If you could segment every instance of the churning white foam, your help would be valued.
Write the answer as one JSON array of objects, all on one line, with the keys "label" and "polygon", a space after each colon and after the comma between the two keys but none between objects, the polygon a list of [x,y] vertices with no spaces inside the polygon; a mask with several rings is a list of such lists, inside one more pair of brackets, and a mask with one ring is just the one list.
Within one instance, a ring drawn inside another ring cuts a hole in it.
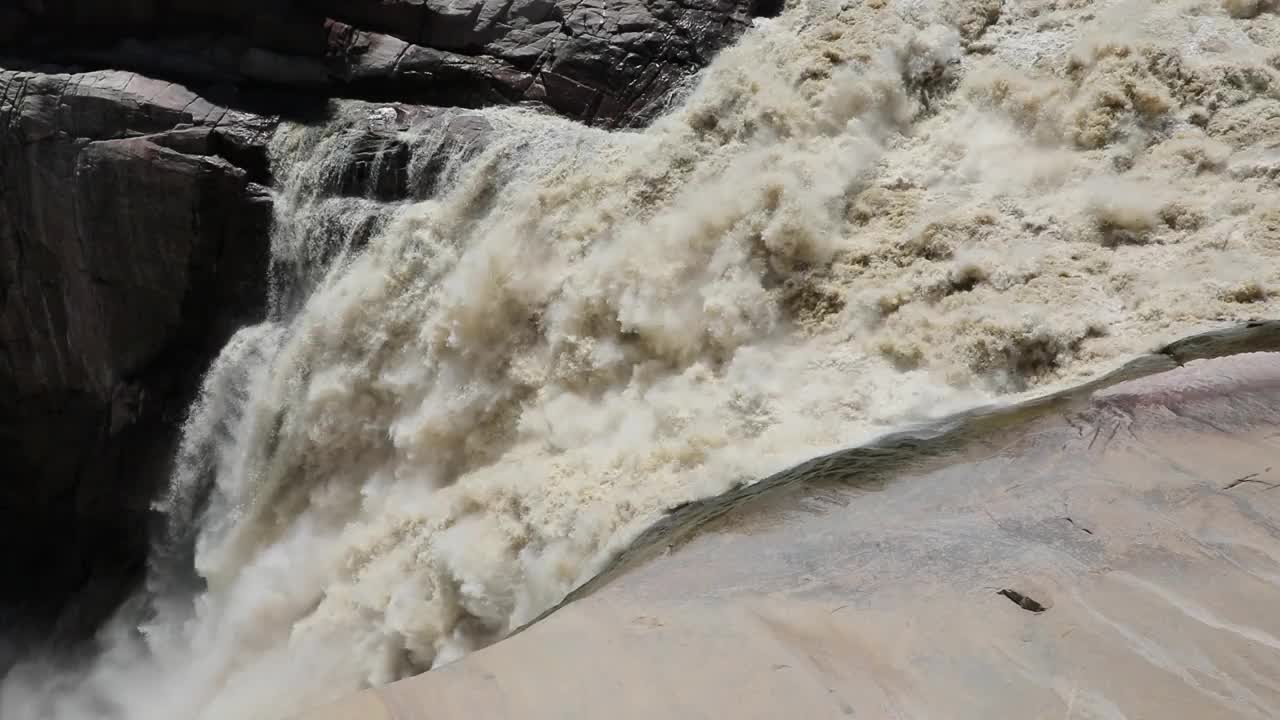
[{"label": "churning white foam", "polygon": [[[379,120],[377,108],[350,103],[330,128],[284,127],[276,144],[283,185],[275,240],[275,306],[270,322],[238,333],[214,366],[189,420],[167,509],[195,538],[195,570],[208,587],[192,595],[162,593],[141,634],[122,627],[92,670],[69,678],[20,667],[7,682],[0,708],[7,717],[275,718],[362,687],[430,669],[498,639],[556,602],[665,508],[901,425],[988,400],[1078,381],[1165,340],[1218,323],[1276,314],[1280,289],[1280,54],[1280,15],[1202,0],[1164,2],[868,0],[849,4],[796,3],[720,55],[670,114],[642,133],[609,133],[518,110],[484,111],[490,140],[443,172],[445,192],[413,204],[324,196],[324,177],[342,162],[353,127]],[[445,143],[434,120],[401,135],[415,147]]]}]

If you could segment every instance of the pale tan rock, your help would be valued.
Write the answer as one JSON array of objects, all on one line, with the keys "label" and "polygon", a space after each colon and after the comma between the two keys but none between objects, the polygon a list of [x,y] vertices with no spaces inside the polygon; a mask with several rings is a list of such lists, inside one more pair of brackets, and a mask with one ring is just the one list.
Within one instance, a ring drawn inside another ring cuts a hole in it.
[{"label": "pale tan rock", "polygon": [[1280,430],[1280,353],[1255,353],[1195,362],[1165,373],[968,420],[943,436],[839,454],[756,494],[673,547],[631,567],[518,635],[446,667],[304,714],[308,718],[516,718],[1272,718],[1280,716]]}]

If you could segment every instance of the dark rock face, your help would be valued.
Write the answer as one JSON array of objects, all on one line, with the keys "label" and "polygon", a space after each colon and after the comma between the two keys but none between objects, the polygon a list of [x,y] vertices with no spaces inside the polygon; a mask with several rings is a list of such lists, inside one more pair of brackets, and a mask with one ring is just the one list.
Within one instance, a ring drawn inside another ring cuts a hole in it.
[{"label": "dark rock face", "polygon": [[9,627],[52,630],[55,640],[78,638],[98,623],[138,578],[145,555],[148,507],[156,485],[166,474],[172,442],[200,372],[232,331],[260,312],[270,206],[263,188],[251,181],[251,172],[226,159],[269,130],[269,121],[220,108],[175,85],[119,71],[61,74],[2,71],[0,75],[0,386],[0,451],[5,479],[0,484],[0,574],[24,581],[0,584],[0,611]]},{"label": "dark rock face", "polygon": [[[485,118],[465,109],[519,103],[603,126],[640,126],[656,116],[675,88],[762,14],[777,14],[777,0],[53,0],[20,0],[0,6],[0,469],[0,577],[11,579],[0,585],[0,673],[24,648],[73,644],[88,636],[136,586],[146,565],[151,501],[169,471],[179,427],[205,368],[234,330],[262,316],[272,207],[266,143],[279,115],[323,123],[329,98],[361,98],[381,103],[388,121],[350,130],[365,134],[327,192],[391,200],[432,195],[447,164],[473,155],[493,132]],[[442,128],[446,141],[425,158],[403,139],[403,130],[424,125]]]},{"label": "dark rock face", "polygon": [[[385,201],[409,199],[424,200],[438,192],[443,169],[451,162],[468,161],[487,147],[494,134],[494,128],[482,115],[473,111],[448,108],[396,105],[384,105],[367,122],[345,129],[355,140],[341,172],[329,178],[329,184],[321,189],[323,194],[373,198]],[[445,141],[425,149],[403,138],[405,134],[424,127],[438,128]]]},{"label": "dark rock face", "polygon": [[778,12],[778,0],[340,0],[233,0],[211,3],[200,0],[130,0],[113,4],[94,0],[42,0],[11,11],[6,27],[25,53],[58,60],[129,68],[157,76],[197,83],[258,83],[285,86],[313,93],[464,107],[525,103],[541,106],[566,116],[607,126],[644,124],[658,112],[671,90],[742,32],[753,16]]}]

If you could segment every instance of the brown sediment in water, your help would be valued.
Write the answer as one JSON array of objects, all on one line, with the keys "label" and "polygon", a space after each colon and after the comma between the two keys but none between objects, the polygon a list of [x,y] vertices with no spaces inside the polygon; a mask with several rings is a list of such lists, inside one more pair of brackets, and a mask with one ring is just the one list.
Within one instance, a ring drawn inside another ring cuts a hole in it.
[{"label": "brown sediment in water", "polygon": [[675,510],[603,579],[522,633],[451,665],[306,714],[308,718],[954,717],[1036,717],[1271,718],[1280,714],[1280,615],[1271,612],[1280,594],[1280,352],[1251,352],[1215,358],[1216,351],[1277,350],[1274,322],[1203,336],[1172,345],[1091,386],[1014,407],[975,413],[944,426],[892,436],[870,446],[828,456],[713,500]]},{"label": "brown sediment in water", "polygon": [[[83,678],[32,671],[0,688],[0,715],[102,720],[104,705],[126,720],[267,720],[440,666],[508,637],[626,549],[613,569],[572,595],[573,604],[504,646],[517,649],[612,598],[622,599],[646,572],[695,555],[718,538],[758,537],[759,571],[718,561],[655,588],[693,598],[701,587],[757,592],[780,553],[816,573],[846,557],[788,543],[795,516],[865,522],[871,550],[856,588],[911,587],[904,608],[928,590],[881,574],[920,569],[944,547],[898,555],[931,537],[941,543],[959,503],[981,497],[993,472],[1038,477],[1119,444],[1152,407],[1118,399],[1093,407],[1081,391],[867,442],[883,433],[984,403],[1009,403],[1095,378],[1163,340],[1280,312],[1280,215],[1275,204],[1280,14],[1236,17],[1216,0],[1092,0],[819,2],[794,3],[720,54],[668,114],[643,131],[611,134],[521,110],[484,110],[484,147],[443,174],[433,198],[396,207],[315,196],[335,166],[384,108],[347,103],[331,125],[282,127],[273,144],[280,199],[271,261],[287,280],[269,322],[238,333],[214,365],[188,418],[165,507],[195,545],[194,570],[207,589],[166,604],[152,621],[113,628],[121,637]],[[1062,598],[998,577],[979,595],[1005,609],[1042,606],[1041,619],[1058,616]],[[1128,372],[1160,371],[1224,349],[1222,337],[1176,344]],[[443,139],[431,123],[396,134],[416,158],[434,156]],[[899,518],[885,502],[910,488],[926,503]],[[1077,536],[1101,543],[1105,529],[1071,508]],[[1212,668],[1194,667],[1187,677],[1234,697]],[[528,682],[557,681],[533,649]],[[971,495],[926,495],[949,478]],[[849,446],[756,484],[743,482]],[[622,21],[625,6],[606,1],[601,14]],[[915,540],[898,529],[943,523]],[[670,506],[681,506],[646,535],[635,538]],[[1078,448],[1052,457],[1044,441]],[[958,562],[997,563],[976,550]]]}]

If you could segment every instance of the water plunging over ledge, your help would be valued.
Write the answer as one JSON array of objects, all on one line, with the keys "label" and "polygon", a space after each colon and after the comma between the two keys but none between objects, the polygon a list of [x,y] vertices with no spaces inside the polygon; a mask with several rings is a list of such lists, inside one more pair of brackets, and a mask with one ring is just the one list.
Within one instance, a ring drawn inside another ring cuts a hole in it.
[{"label": "water plunging over ledge", "polygon": [[[362,177],[342,177],[345,162],[389,108],[340,102],[328,127],[283,127],[275,145],[277,208],[269,321],[236,334],[215,363],[189,416],[169,497],[171,557],[189,557],[189,577],[175,583],[161,562],[151,582],[154,617],[112,629],[119,637],[89,672],[55,679],[20,672],[6,682],[4,708],[47,708],[55,718],[274,718],[326,699],[438,667],[509,635],[597,573],[669,507],[698,502],[805,460],[979,405],[1010,402],[1088,381],[1176,336],[1280,312],[1280,244],[1256,108],[1276,103],[1269,51],[1226,12],[1185,13],[1194,3],[1103,3],[1084,8],[1008,7],[991,24],[931,3],[796,4],[723,53],[666,117],[643,132],[606,132],[515,109],[474,112],[486,129],[460,142],[433,119],[384,133]],[[376,184],[391,153],[402,153],[406,200],[389,200]]]}]

